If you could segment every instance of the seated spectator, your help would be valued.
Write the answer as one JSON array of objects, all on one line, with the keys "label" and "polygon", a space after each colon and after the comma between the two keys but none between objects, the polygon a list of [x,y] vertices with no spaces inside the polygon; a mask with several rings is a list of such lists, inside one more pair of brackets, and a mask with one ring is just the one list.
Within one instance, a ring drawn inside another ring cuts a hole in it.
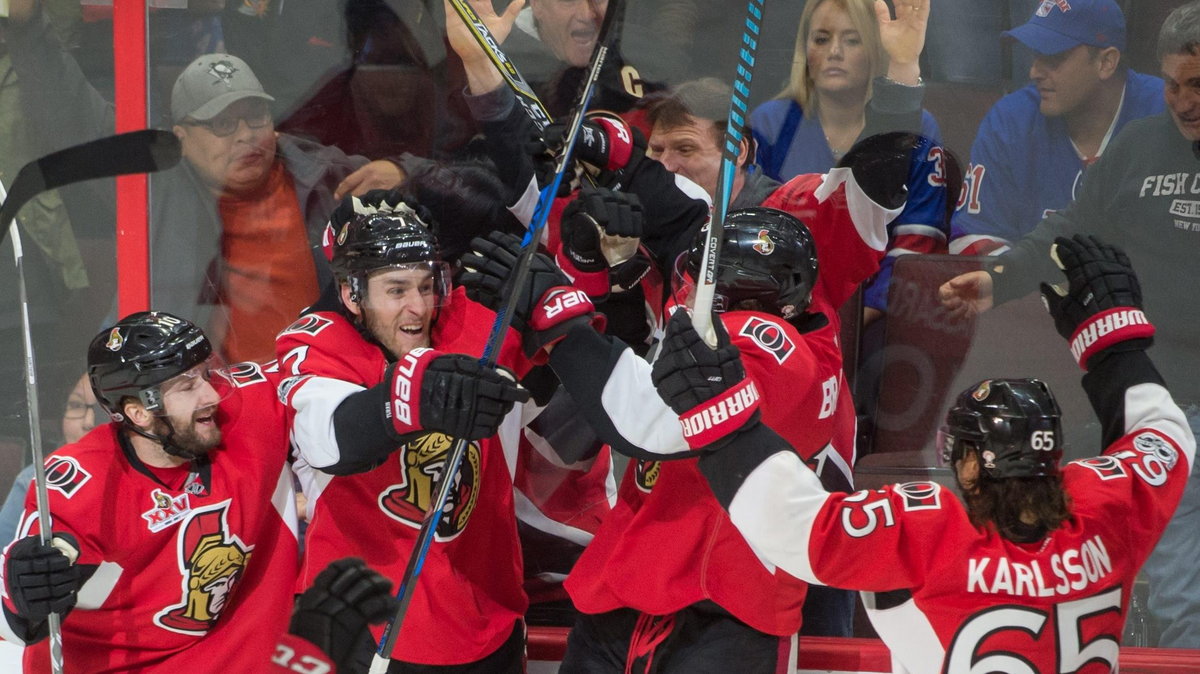
[{"label": "seated spectator", "polygon": [[[151,231],[152,300],[157,307],[195,317],[210,333],[227,360],[270,359],[274,352],[274,335],[317,297],[319,286],[333,278],[321,253],[320,239],[327,216],[342,194],[395,186],[403,175],[396,162],[374,161],[275,132],[267,104],[272,100],[243,60],[228,54],[210,54],[194,60],[176,80],[171,99],[173,130],[182,143],[184,162],[152,180]],[[9,41],[13,62],[23,86],[22,104],[41,135],[65,146],[112,132],[114,110],[84,79],[76,63],[60,48],[35,0],[17,0],[10,3]],[[101,189],[100,200],[111,200],[111,193]]]},{"label": "seated spectator", "polygon": [[1126,23],[1115,0],[1073,0],[1069,3],[1042,3],[1026,23],[1004,33],[1035,53],[1029,72],[1031,83],[999,100],[988,113],[977,132],[951,232],[950,252],[963,255],[1000,254],[1030,231],[1049,213],[1067,206],[1078,194],[1085,170],[1101,156],[1112,140],[1129,121],[1163,112],[1163,80],[1129,70],[1122,53],[1126,47]]},{"label": "seated spectator", "polygon": [[[783,182],[799,174],[827,172],[867,130],[873,79],[893,69],[903,72],[915,66],[919,51],[902,51],[895,37],[895,23],[876,16],[872,0],[821,0],[807,3],[801,16],[789,85],[779,97],[756,108],[751,116],[751,125],[757,145],[756,161],[767,177]],[[894,257],[908,253],[945,253],[949,231],[943,149],[935,145],[941,132],[929,111],[921,111],[920,133],[928,140],[913,151],[908,180],[908,198],[903,213],[889,226],[888,254],[877,275],[867,283],[864,299],[864,323],[872,322],[886,311],[887,291]],[[914,21],[924,28],[924,17],[918,17],[910,5],[900,5],[899,21]],[[918,80],[915,75],[908,75],[910,85]]]},{"label": "seated spectator", "polygon": [[[98,424],[107,422],[107,414],[99,405],[92,390],[86,374],[79,378],[67,399],[61,421],[62,439],[64,444],[75,443]],[[29,487],[34,475],[34,467],[30,463],[18,473],[0,509],[0,547],[14,538]]]}]

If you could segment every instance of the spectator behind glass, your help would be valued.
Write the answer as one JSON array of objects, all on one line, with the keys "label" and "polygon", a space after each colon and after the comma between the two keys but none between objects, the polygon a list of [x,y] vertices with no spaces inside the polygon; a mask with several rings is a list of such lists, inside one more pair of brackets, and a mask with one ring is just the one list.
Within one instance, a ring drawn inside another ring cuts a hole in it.
[{"label": "spectator behind glass", "polygon": [[[1184,191],[1200,177],[1194,144],[1200,140],[1200,2],[1194,1],[1173,10],[1159,33],[1157,51],[1164,82],[1164,101],[1168,112],[1131,122],[1089,171],[1077,198],[1058,211],[1052,212],[996,260],[992,269],[959,275],[938,288],[941,300],[953,315],[974,315],[1038,289],[1038,282],[1062,279],[1048,251],[1056,237],[1083,233],[1094,234],[1124,248],[1138,273],[1147,316],[1152,316],[1157,328],[1153,352],[1164,378],[1194,431],[1200,431],[1200,381],[1196,376],[1200,338],[1200,304],[1190,283],[1181,282],[1200,256],[1200,215]],[[1200,477],[1193,471],[1175,515],[1142,571],[1149,582],[1148,610],[1163,630],[1158,646],[1200,649],[1200,536]]]},{"label": "spectator behind glass", "polygon": [[[876,4],[869,0],[818,0],[807,3],[801,16],[789,85],[779,97],[756,108],[751,115],[751,127],[757,144],[756,161],[767,176],[781,182],[802,174],[827,172],[867,129],[873,78],[884,75],[892,66],[909,67],[893,52],[890,57],[880,30],[892,30],[893,23],[880,23],[875,12],[887,11],[882,2]],[[898,255],[913,253],[944,253],[949,232],[942,148],[934,146],[941,133],[931,113],[922,110],[920,133],[932,142],[922,144],[913,152],[908,181],[908,199],[904,210],[889,227],[888,253],[878,273],[865,287],[864,322],[872,322],[885,312],[892,265]]]},{"label": "spectator behind glass", "polygon": [[[526,8],[519,0],[509,2],[501,14],[496,14],[490,1],[470,0],[470,4],[486,22],[507,56],[533,88],[553,118],[566,117],[573,108],[606,12],[609,0],[531,0]],[[626,22],[619,27],[621,38],[620,48],[609,52],[600,74],[590,108],[626,113],[636,106],[643,97],[663,89],[669,72],[678,72],[676,66],[680,61],[675,53],[640,26]],[[659,9],[674,12],[679,0],[666,0]],[[649,45],[657,45],[659,52],[667,52],[661,57]],[[452,12],[447,21],[461,21]],[[633,49],[639,45],[646,45],[647,49]]]},{"label": "spectator behind glass", "polygon": [[[75,443],[98,424],[106,422],[107,414],[99,407],[86,374],[79,378],[67,399],[61,422],[63,444]],[[28,490],[34,475],[34,467],[30,463],[18,473],[3,504],[0,508],[0,547],[13,540]]]},{"label": "spectator behind glass", "polygon": [[[276,132],[267,105],[272,100],[244,60],[230,54],[210,54],[192,61],[176,80],[171,99],[172,130],[181,141],[185,161],[175,168],[153,176],[150,220],[152,297],[155,307],[196,318],[208,331],[229,362],[272,358],[274,335],[316,298],[319,286],[333,279],[319,247],[327,215],[343,194],[396,186],[403,174],[395,162],[346,155],[343,151]],[[61,50],[35,0],[10,1],[9,47],[20,80],[25,114],[40,135],[53,139],[50,149],[88,140],[113,131],[113,108],[84,79],[75,61]],[[112,193],[103,184],[91,186],[99,203],[111,203]]]},{"label": "spectator behind glass", "polygon": [[448,156],[462,149],[475,131],[460,92],[466,83],[456,62],[442,58],[440,45],[430,42],[443,31],[433,14],[404,4],[391,5],[383,0],[353,0],[345,2],[337,22],[345,30],[346,63],[340,64],[335,75],[288,108],[279,125],[280,130],[337,146],[347,152],[374,157],[394,156],[407,152],[422,156]]},{"label": "spectator behind glass", "polygon": [[1042,3],[1026,23],[1004,34],[1034,53],[1029,75],[1033,82],[997,101],[982,122],[971,150],[971,162],[953,221],[950,252],[969,255],[1004,253],[1012,243],[1031,231],[1047,213],[1066,207],[1079,193],[1086,169],[1100,157],[1115,136],[1129,121],[1163,112],[1161,79],[1128,70],[1123,53],[1126,47],[1125,19],[1114,0],[1073,0],[1069,3]]}]

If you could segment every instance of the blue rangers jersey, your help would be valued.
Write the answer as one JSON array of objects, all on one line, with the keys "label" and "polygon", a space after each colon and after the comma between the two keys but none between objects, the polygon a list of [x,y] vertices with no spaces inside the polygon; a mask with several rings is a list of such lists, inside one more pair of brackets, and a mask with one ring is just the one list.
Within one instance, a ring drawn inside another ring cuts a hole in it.
[{"label": "blue rangers jersey", "polygon": [[[951,230],[950,253],[971,255],[999,254],[1034,228],[1047,213],[1063,208],[1078,195],[1085,168],[1098,157],[1082,159],[1068,136],[1065,121],[1060,117],[1048,118],[1039,112],[1040,97],[1033,83],[998,100],[982,122],[971,150],[971,164],[966,172]],[[1124,96],[1113,127],[1101,147],[1101,154],[1110,140],[1130,121],[1164,111],[1163,82],[1159,78],[1128,71]]]}]

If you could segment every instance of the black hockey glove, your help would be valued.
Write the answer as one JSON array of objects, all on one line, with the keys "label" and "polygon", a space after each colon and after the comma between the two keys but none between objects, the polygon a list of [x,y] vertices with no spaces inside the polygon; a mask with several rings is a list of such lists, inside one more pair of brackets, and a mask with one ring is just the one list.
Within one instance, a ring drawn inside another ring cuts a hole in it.
[{"label": "black hockey glove", "polygon": [[738,348],[732,344],[722,322],[718,319],[713,321],[718,340],[717,349],[710,348],[695,330],[686,311],[677,310],[668,321],[666,332],[659,355],[652,368],[652,379],[661,397],[679,415],[684,437],[693,449],[714,449],[723,445],[739,431],[758,423],[760,396],[756,383],[746,375]]},{"label": "black hockey glove", "polygon": [[32,625],[44,622],[50,613],[65,615],[76,603],[78,590],[81,582],[79,569],[73,564],[79,549],[77,541],[70,534],[54,533],[54,544],[43,544],[38,536],[28,536],[17,541],[8,548],[5,567],[5,584],[12,607],[16,614]]},{"label": "black hockey glove", "polygon": [[508,371],[486,367],[475,358],[464,354],[444,354],[428,349],[415,349],[387,368],[384,380],[390,382],[390,394],[384,413],[391,421],[394,437],[398,441],[415,432],[436,431],[459,439],[478,440],[492,436],[515,403],[529,400],[529,393],[518,385]]},{"label": "black hockey glove", "polygon": [[577,198],[563,210],[561,232],[564,253],[575,267],[581,271],[592,272],[616,266],[633,258],[637,251],[643,228],[642,207],[637,195],[618,192],[602,188],[583,187]]},{"label": "black hockey glove", "polygon": [[1076,234],[1073,238],[1057,237],[1051,254],[1067,278],[1067,286],[1041,284],[1042,301],[1054,319],[1057,331],[1068,340],[1072,355],[1083,369],[1088,369],[1088,360],[1100,353],[1144,349],[1151,346],[1155,330],[1143,313],[1140,284],[1125,253],[1115,246],[1104,243],[1090,235]]},{"label": "black hockey glove", "polygon": [[922,137],[913,133],[892,132],[869,136],[855,143],[836,165],[850,168],[858,185],[872,201],[886,208],[893,209],[903,206],[907,198],[907,183],[913,150],[922,142]]},{"label": "black hockey glove", "polygon": [[316,577],[313,584],[299,597],[290,623],[289,632],[314,644],[334,661],[339,672],[365,671],[367,663],[359,662],[355,655],[368,656],[374,649],[374,639],[367,626],[382,623],[395,613],[398,603],[392,593],[392,582],[356,558],[344,558],[333,562]]},{"label": "black hockey glove", "polygon": [[[535,252],[527,277],[519,289],[511,324],[521,333],[524,354],[535,364],[544,364],[548,358],[547,350],[577,325],[590,324],[602,330],[603,318],[594,312],[594,306],[586,293],[569,285],[570,281],[548,256]],[[469,298],[497,312],[502,308],[516,281],[515,271],[521,250],[520,238],[501,232],[492,232],[485,238],[477,238],[472,243],[472,250],[461,258],[464,270],[459,280]]]}]

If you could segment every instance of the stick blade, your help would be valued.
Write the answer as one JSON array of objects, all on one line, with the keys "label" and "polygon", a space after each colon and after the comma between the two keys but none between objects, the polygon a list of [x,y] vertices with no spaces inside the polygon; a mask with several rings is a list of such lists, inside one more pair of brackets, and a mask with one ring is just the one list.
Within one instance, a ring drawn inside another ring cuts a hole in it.
[{"label": "stick blade", "polygon": [[77,182],[121,175],[156,172],[172,167],[180,161],[181,151],[179,141],[172,133],[161,130],[147,129],[102,138],[58,151],[31,162],[21,168],[8,191],[8,197],[0,211],[0,223],[9,223],[23,205],[39,193]]}]

